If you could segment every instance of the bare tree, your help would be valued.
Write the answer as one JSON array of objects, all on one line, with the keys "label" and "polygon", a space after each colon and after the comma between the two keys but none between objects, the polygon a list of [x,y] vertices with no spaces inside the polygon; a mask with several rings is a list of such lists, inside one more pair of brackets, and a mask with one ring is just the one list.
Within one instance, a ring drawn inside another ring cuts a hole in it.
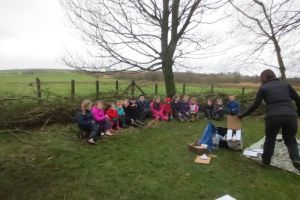
[{"label": "bare tree", "polygon": [[101,60],[101,64],[98,61],[93,64],[87,62],[80,58],[69,57],[64,59],[64,62],[71,67],[87,71],[107,71],[111,72],[122,71],[153,71],[162,70],[164,76],[166,91],[168,96],[173,96],[176,92],[173,70],[173,66],[184,66],[184,62],[177,61],[188,57],[184,56],[197,56],[197,52],[202,49],[202,45],[203,39],[197,31],[198,25],[203,22],[203,14],[207,11],[221,6],[221,0],[213,0],[209,1],[205,0],[61,0],[63,5],[66,9],[70,19],[73,24],[82,34],[84,41],[93,47],[92,56]]},{"label": "bare tree", "polygon": [[[255,47],[252,53],[256,61],[262,64],[279,69],[282,79],[286,79],[286,68],[283,55],[287,49],[282,49],[287,40],[293,39],[294,47],[299,40],[299,36],[294,32],[300,25],[300,4],[295,0],[248,0],[242,1],[228,0],[229,3],[237,10],[239,23],[248,32],[245,35]],[[268,62],[259,56],[269,48],[270,46],[276,56],[278,66]]]}]

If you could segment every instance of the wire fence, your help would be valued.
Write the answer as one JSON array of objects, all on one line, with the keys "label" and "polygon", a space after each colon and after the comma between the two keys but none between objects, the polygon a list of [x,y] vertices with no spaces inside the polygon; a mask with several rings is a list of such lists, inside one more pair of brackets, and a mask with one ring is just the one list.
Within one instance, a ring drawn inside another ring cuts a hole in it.
[{"label": "wire fence", "polygon": [[[9,82],[3,83],[7,85],[3,87],[0,96],[0,102],[11,100],[31,99],[40,102],[45,100],[61,98],[73,101],[78,98],[89,97],[93,99],[98,99],[111,97],[118,98],[124,97],[133,98],[143,94],[149,97],[156,95],[166,96],[166,92],[164,82],[160,82],[120,80],[112,80],[80,81],[73,80],[69,81],[42,81],[39,77],[34,80],[35,81],[19,83]],[[246,87],[233,84],[229,85],[221,84],[195,84],[177,83],[176,85],[177,93],[181,95],[187,94],[200,96],[204,94],[209,95],[223,94],[224,95],[234,95],[238,96],[243,100],[246,95],[254,92],[257,88],[252,86]]]}]

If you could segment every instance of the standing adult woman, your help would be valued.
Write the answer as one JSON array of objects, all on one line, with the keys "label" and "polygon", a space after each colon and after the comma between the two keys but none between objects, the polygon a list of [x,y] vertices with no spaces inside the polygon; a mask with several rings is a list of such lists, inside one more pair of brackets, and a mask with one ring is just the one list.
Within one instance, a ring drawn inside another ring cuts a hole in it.
[{"label": "standing adult woman", "polygon": [[[263,99],[266,105],[265,122],[265,134],[264,151],[262,155],[262,162],[266,165],[270,165],[272,156],[274,152],[276,137],[280,129],[282,129],[282,135],[284,142],[288,149],[289,155],[295,168],[297,168],[300,172],[300,159],[297,141],[296,138],[297,130],[298,126],[297,119],[300,114],[300,98],[296,91],[287,83],[276,78],[275,74],[272,70],[268,69],[262,72],[260,76],[261,82],[262,84],[257,92],[255,100],[248,110],[238,116],[242,118],[252,113],[261,103]],[[297,113],[292,102],[293,99],[297,107]]]}]

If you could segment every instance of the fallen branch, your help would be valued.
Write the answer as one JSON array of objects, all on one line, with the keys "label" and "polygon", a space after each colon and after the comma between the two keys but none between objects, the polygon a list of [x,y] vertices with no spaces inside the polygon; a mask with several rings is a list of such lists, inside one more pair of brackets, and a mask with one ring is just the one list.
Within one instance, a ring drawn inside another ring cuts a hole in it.
[{"label": "fallen branch", "polygon": [[10,130],[0,130],[0,133],[5,133],[16,132],[18,131],[11,129],[13,130],[8,129]]},{"label": "fallen branch", "polygon": [[6,98],[0,99],[0,102],[11,101],[12,101],[19,100],[17,101],[26,100],[44,100],[41,98],[29,96],[20,96],[22,97],[18,97]]},{"label": "fallen branch", "polygon": [[33,132],[27,131],[20,129],[19,129],[15,127],[15,131],[17,132],[21,132],[29,134],[35,134]]},{"label": "fallen branch", "polygon": [[9,131],[10,134],[18,140],[23,143],[26,144],[33,146],[38,146],[36,145],[26,141],[23,139],[14,134],[14,131]]},{"label": "fallen branch", "polygon": [[45,128],[53,116],[52,114],[46,121],[40,130],[40,131],[44,131]]},{"label": "fallen branch", "polygon": [[15,128],[15,129],[1,130],[0,129],[0,133],[8,133],[17,132],[21,132],[29,134],[33,134],[33,132],[27,131],[21,129]]}]

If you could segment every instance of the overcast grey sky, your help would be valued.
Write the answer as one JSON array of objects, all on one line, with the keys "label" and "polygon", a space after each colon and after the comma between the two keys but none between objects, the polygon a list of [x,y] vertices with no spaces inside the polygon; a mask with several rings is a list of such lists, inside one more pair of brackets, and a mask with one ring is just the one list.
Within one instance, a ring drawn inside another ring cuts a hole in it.
[{"label": "overcast grey sky", "polygon": [[[13,69],[36,68],[64,68],[68,67],[61,63],[60,58],[66,54],[66,50],[80,54],[80,53],[84,54],[83,50],[85,46],[80,40],[79,34],[74,30],[58,0],[28,0],[24,1],[18,0],[0,0],[0,69]],[[220,71],[219,65],[212,64],[212,67],[206,68],[205,72],[216,72]],[[216,26],[216,31],[220,28]]]},{"label": "overcast grey sky", "polygon": [[[60,58],[65,55],[66,49],[72,52],[83,52],[84,46],[76,35],[70,24],[60,3],[56,0],[0,0],[0,69],[13,69],[36,68],[68,68],[59,62]],[[229,52],[223,52],[220,56],[201,61],[205,65],[209,65],[209,67],[200,70],[200,72],[213,72],[211,73],[234,71],[238,70],[238,67],[224,67],[225,62],[231,61],[234,57],[234,52],[242,51],[247,47],[243,46]],[[220,34],[225,40],[232,39],[229,35],[224,37],[224,33],[232,28],[231,20],[220,23],[211,28],[212,34]],[[252,67],[240,70],[241,72],[252,75],[258,74],[264,67]],[[228,41],[223,44],[223,47],[233,45],[240,42],[238,39],[234,41]]]},{"label": "overcast grey sky", "polygon": [[60,68],[65,66],[57,62],[64,52],[64,48],[80,48],[80,41],[75,38],[74,34],[71,34],[71,30],[67,20],[61,7],[57,0],[0,0],[0,69],[43,68]]}]

